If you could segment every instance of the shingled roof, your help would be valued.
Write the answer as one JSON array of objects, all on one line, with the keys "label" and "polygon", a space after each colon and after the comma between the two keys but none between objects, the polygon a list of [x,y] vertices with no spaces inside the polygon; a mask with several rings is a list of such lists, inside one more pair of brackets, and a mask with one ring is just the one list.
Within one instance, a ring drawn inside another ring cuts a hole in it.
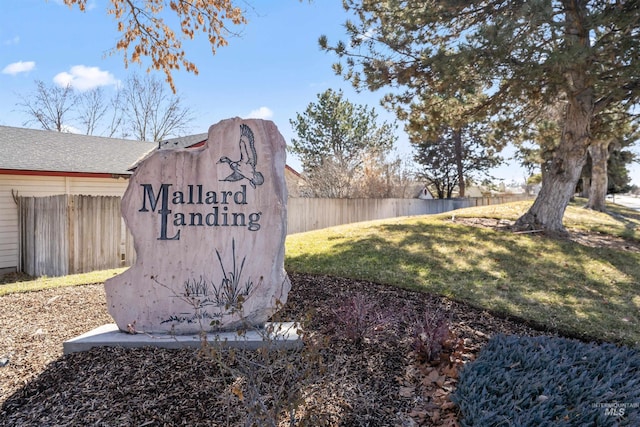
[{"label": "shingled roof", "polygon": [[158,147],[157,143],[101,137],[42,130],[0,126],[0,170],[31,171],[66,173],[131,175],[130,168],[141,158],[149,152]]},{"label": "shingled roof", "polygon": [[159,142],[158,147],[160,149],[185,148],[190,148],[201,144],[207,141],[208,137],[208,133],[201,133],[197,134],[169,139]]}]

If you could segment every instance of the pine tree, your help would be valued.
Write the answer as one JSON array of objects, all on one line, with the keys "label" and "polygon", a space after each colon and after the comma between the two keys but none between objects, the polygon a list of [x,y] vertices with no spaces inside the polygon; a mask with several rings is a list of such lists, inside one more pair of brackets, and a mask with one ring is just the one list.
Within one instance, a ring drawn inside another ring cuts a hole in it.
[{"label": "pine tree", "polygon": [[330,45],[326,37],[320,37],[320,46],[347,60],[334,65],[334,69],[357,86],[375,90],[385,87],[395,88],[387,99],[410,110],[413,100],[426,98],[431,94],[445,94],[480,86],[487,98],[475,111],[500,123],[503,133],[529,128],[536,108],[563,100],[563,114],[561,138],[551,157],[544,165],[542,189],[530,209],[517,222],[518,227],[564,232],[562,220],[567,205],[575,190],[591,141],[591,124],[594,116],[612,105],[622,103],[629,108],[638,102],[640,94],[640,5],[637,0],[618,1],[592,0],[554,0],[508,1],[446,0],[434,2],[344,0],[345,9],[355,14],[357,22],[348,22],[346,26],[350,40]]},{"label": "pine tree", "polygon": [[307,183],[313,197],[348,198],[354,196],[358,181],[361,177],[365,160],[369,157],[384,156],[392,149],[396,139],[394,132],[396,125],[387,123],[378,124],[375,109],[360,105],[355,105],[343,98],[343,92],[329,89],[318,95],[318,103],[310,103],[304,112],[290,122],[297,136],[291,140],[291,151],[300,157]]}]

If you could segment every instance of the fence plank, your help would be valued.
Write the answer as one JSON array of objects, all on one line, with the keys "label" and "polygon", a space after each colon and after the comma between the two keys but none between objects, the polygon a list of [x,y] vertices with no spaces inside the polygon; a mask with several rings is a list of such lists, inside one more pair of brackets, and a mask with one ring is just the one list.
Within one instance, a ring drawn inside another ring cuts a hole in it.
[{"label": "fence plank", "polygon": [[19,207],[19,228],[20,236],[19,240],[20,260],[20,268],[30,275],[39,276],[45,275],[56,276],[67,274],[66,260],[68,253],[66,234],[67,234],[67,209],[65,196],[51,196],[42,198],[30,197],[20,197],[18,201]]},{"label": "fence plank", "polygon": [[119,267],[121,262],[122,221],[120,211],[120,198],[105,196],[62,195],[45,197],[19,197],[20,266],[22,271],[33,276],[58,276]]},{"label": "fence plank", "polygon": [[102,269],[118,268],[121,264],[120,259],[121,230],[120,197],[74,195],[69,197],[74,208],[69,221],[73,228],[71,235],[73,236],[73,255],[69,259],[69,270],[74,273],[78,273]]}]

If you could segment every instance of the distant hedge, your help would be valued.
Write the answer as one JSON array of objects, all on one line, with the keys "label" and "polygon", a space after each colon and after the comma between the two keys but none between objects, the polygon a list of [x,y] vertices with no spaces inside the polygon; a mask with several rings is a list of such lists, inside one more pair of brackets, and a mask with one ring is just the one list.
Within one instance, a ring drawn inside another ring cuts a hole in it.
[{"label": "distant hedge", "polygon": [[640,426],[640,350],[608,344],[596,345],[568,339],[553,337],[525,337],[500,335],[491,339],[476,360],[466,365],[461,371],[457,388],[451,399],[458,405],[462,415],[460,422],[462,426],[598,426]]}]

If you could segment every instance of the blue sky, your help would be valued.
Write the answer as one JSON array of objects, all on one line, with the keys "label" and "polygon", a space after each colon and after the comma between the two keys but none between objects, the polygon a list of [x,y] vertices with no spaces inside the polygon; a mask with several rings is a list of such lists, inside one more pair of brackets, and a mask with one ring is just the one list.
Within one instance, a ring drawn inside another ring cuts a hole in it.
[{"label": "blue sky", "polygon": [[[346,38],[343,25],[348,16],[341,6],[341,0],[316,0],[312,2],[293,0],[251,0],[252,9],[248,13],[249,24],[243,27],[241,36],[229,38],[229,45],[219,49],[214,57],[204,36],[184,43],[187,56],[199,67],[199,75],[178,71],[173,76],[182,102],[194,112],[195,119],[190,125],[192,133],[206,132],[209,126],[223,119],[236,116],[265,118],[274,121],[287,142],[295,135],[288,121],[305,110],[308,104],[317,100],[317,95],[329,88],[343,90],[346,99],[353,103],[375,107],[381,120],[392,122],[395,118],[378,104],[385,91],[356,93],[349,83],[334,74],[331,66],[337,58],[320,50],[317,42],[319,35],[326,34],[331,42]],[[147,68],[133,64],[126,70],[121,53],[108,55],[118,36],[113,18],[105,13],[109,0],[91,0],[86,13],[64,6],[61,0],[0,0],[2,11],[0,17],[0,125],[22,127],[27,118],[16,104],[35,89],[34,80],[41,80],[48,84],[70,82],[78,88],[90,88],[101,84],[107,93],[133,72],[142,72]],[[498,179],[523,181],[526,173],[509,160],[509,164],[492,171]],[[397,151],[403,155],[411,155],[411,148],[400,123],[398,131]],[[299,161],[289,154],[288,164],[299,169]],[[634,181],[640,184],[640,177],[637,172]]]}]

